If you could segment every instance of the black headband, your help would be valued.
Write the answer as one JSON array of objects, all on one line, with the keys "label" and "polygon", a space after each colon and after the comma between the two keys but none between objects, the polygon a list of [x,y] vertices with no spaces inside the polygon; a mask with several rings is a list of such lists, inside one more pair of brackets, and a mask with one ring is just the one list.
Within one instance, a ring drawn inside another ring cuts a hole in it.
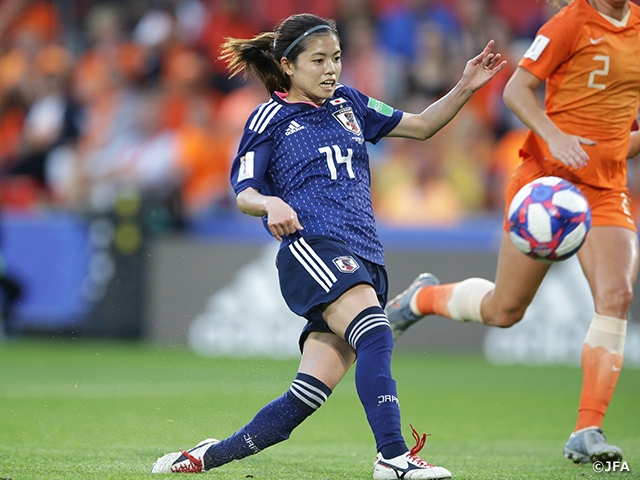
[{"label": "black headband", "polygon": [[318,25],[311,28],[295,39],[287,48],[281,57],[286,57],[290,52],[303,38],[312,33],[320,29],[333,29],[328,25],[323,25]]}]

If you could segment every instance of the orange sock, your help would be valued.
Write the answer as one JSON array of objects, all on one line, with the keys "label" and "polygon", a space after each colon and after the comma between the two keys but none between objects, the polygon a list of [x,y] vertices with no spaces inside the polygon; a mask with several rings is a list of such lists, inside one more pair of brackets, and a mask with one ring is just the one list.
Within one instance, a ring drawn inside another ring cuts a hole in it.
[{"label": "orange sock", "polygon": [[485,279],[473,277],[456,283],[423,287],[411,300],[411,307],[414,312],[428,315],[435,314],[458,321],[483,323],[482,312],[482,303],[487,294],[495,288],[495,284]]},{"label": "orange sock", "polygon": [[613,395],[623,361],[623,355],[618,352],[612,352],[601,346],[593,347],[585,342],[582,353],[583,383],[579,406],[579,412],[575,430],[579,430],[591,426],[601,427],[606,410]]},{"label": "orange sock", "polygon": [[425,287],[418,291],[415,300],[415,308],[423,315],[430,315],[434,314],[446,317],[451,317],[447,305],[451,297],[453,288],[458,283],[453,283],[451,284],[437,285]]},{"label": "orange sock", "polygon": [[575,430],[579,430],[591,426],[601,427],[605,413],[614,392],[623,362],[623,356],[627,325],[626,320],[596,313],[591,322],[584,342],[581,359],[583,372],[583,381],[580,399],[578,417]]}]

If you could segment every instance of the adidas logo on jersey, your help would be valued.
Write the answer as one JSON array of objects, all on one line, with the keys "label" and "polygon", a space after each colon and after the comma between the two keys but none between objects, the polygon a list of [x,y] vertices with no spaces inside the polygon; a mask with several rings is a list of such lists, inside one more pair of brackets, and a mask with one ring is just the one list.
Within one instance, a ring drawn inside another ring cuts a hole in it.
[{"label": "adidas logo on jersey", "polygon": [[301,130],[305,128],[305,127],[299,124],[295,121],[291,121],[287,128],[284,135],[288,136]]}]

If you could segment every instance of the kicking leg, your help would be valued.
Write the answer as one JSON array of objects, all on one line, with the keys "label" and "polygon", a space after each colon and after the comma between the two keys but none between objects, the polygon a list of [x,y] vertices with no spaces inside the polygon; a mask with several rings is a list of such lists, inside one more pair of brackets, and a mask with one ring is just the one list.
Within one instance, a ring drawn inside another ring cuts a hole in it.
[{"label": "kicking leg", "polygon": [[421,275],[408,290],[387,304],[386,311],[395,334],[399,335],[405,327],[426,315],[434,314],[460,321],[472,321],[500,327],[508,327],[518,322],[531,302],[550,266],[549,264],[538,262],[522,254],[512,243],[507,234],[504,233],[500,250],[495,284],[483,278],[471,278],[458,282],[441,285],[430,273]]},{"label": "kicking leg", "polygon": [[152,469],[152,473],[177,473],[205,471],[256,453],[289,438],[292,431],[321,406],[323,405],[335,387],[344,376],[355,359],[355,353],[344,340],[331,333],[312,332],[305,342],[301,361],[298,373],[288,391],[262,408],[249,423],[229,437],[221,441],[207,439],[188,451],[171,453],[159,458]]}]

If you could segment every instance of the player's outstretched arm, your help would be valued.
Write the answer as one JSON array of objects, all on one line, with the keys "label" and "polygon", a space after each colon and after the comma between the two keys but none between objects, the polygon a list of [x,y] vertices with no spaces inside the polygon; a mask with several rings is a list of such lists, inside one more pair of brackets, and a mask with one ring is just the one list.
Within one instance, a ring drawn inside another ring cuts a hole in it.
[{"label": "player's outstretched arm", "polygon": [[240,211],[246,214],[254,216],[262,216],[267,215],[267,222],[269,230],[278,241],[282,241],[282,236],[294,233],[303,228],[298,219],[297,214],[288,204],[278,197],[264,195],[253,188],[249,187],[239,193],[236,198],[236,202]]},{"label": "player's outstretched arm", "polygon": [[506,65],[506,61],[501,61],[501,54],[492,52],[494,41],[490,40],[482,52],[467,62],[461,78],[454,88],[443,97],[429,106],[421,114],[413,114],[404,112],[402,119],[389,136],[412,138],[422,140],[428,139],[450,122],[475,92],[491,80]]}]

